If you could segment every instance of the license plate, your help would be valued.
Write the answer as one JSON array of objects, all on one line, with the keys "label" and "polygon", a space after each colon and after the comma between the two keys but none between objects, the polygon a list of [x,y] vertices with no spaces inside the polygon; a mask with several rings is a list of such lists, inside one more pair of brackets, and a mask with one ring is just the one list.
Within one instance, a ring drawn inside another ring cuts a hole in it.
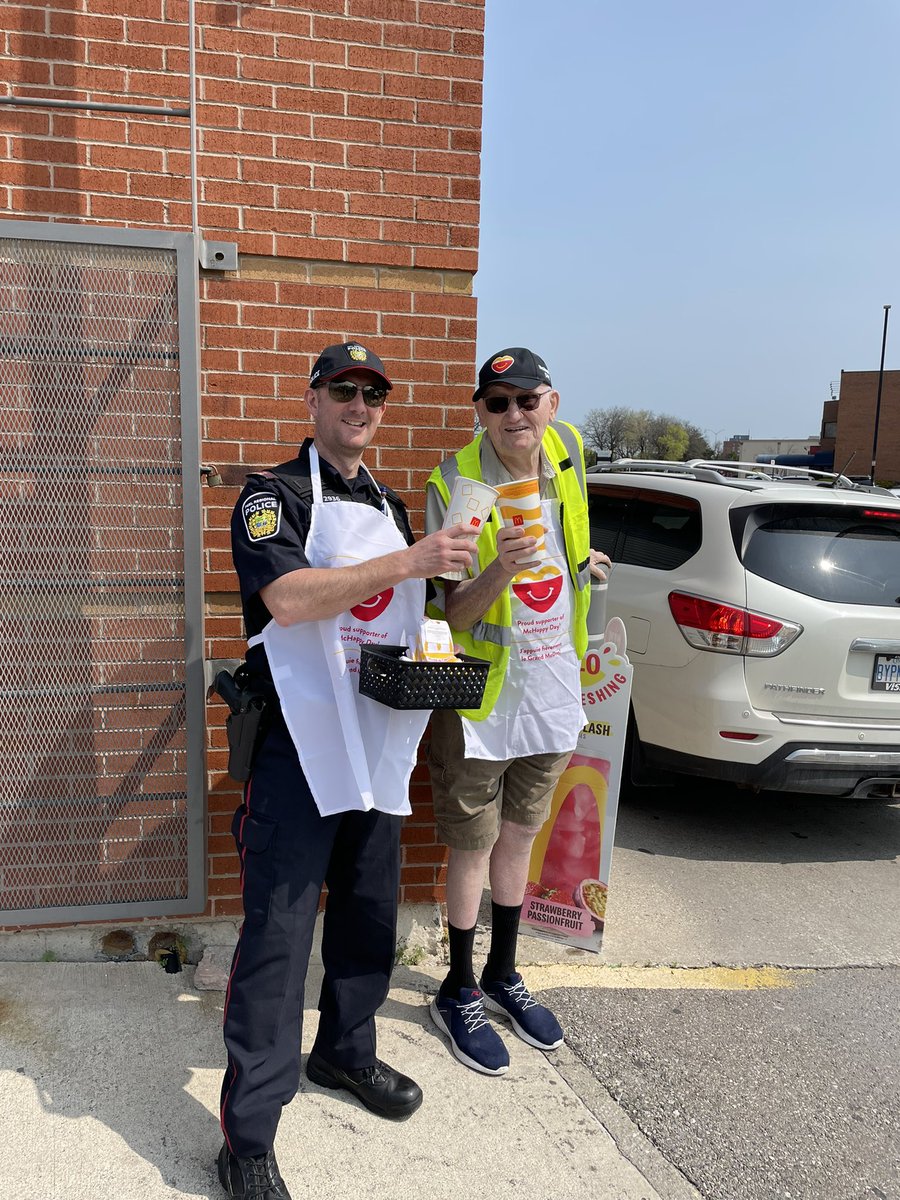
[{"label": "license plate", "polygon": [[900,655],[892,654],[879,654],[875,656],[871,684],[871,690],[876,691],[895,692],[900,693]]}]

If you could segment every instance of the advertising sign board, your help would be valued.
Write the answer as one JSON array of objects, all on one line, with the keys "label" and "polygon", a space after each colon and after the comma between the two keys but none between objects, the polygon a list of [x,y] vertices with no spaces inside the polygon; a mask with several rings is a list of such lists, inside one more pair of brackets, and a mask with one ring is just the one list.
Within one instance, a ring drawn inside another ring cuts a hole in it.
[{"label": "advertising sign board", "polygon": [[575,751],[553,794],[550,816],[533,844],[528,882],[520,926],[521,932],[599,953],[602,943],[633,670],[625,652],[625,631],[621,621],[612,620],[601,635],[592,636],[582,663],[582,700],[586,719]]}]

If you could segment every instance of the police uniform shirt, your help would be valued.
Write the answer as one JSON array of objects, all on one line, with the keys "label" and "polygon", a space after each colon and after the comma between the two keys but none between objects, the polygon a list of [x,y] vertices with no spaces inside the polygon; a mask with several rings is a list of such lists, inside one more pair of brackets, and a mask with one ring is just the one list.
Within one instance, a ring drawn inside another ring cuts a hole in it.
[{"label": "police uniform shirt", "polygon": [[[232,514],[231,529],[233,558],[240,585],[245,625],[248,639],[261,632],[272,618],[259,594],[260,590],[283,575],[310,565],[305,553],[305,545],[310,527],[312,507],[309,454],[312,439],[306,438],[296,458],[268,472],[250,475]],[[409,546],[414,540],[403,503],[391,490],[375,484],[368,473],[361,468],[354,479],[346,479],[320,455],[319,463],[324,502],[353,502],[370,504],[381,511],[383,499],[387,501],[387,509]]]}]

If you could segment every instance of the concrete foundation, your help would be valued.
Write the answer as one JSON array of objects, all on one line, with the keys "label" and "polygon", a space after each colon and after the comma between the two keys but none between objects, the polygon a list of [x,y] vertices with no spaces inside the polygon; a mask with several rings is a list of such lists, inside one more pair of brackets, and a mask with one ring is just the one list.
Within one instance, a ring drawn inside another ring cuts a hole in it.
[{"label": "concrete foundation", "polygon": [[[109,922],[0,932],[0,962],[127,962],[159,958],[161,947],[174,946],[185,963],[198,964],[199,977],[220,980],[223,966],[226,976],[240,925],[240,921],[190,918],[116,924]],[[401,905],[398,917],[398,962],[407,965],[437,965],[443,962],[444,951],[440,907],[435,904]],[[322,914],[319,914],[311,961],[320,966]],[[211,980],[206,987],[225,986]]]}]

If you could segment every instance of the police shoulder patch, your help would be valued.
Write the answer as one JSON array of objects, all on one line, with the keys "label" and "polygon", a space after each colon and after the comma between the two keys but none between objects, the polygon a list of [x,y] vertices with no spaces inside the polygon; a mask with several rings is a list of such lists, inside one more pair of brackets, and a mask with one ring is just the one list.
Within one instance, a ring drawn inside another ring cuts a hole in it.
[{"label": "police shoulder patch", "polygon": [[281,517],[281,501],[276,497],[268,493],[254,493],[245,500],[241,507],[242,516],[249,539],[254,542],[275,536],[279,532]]}]

